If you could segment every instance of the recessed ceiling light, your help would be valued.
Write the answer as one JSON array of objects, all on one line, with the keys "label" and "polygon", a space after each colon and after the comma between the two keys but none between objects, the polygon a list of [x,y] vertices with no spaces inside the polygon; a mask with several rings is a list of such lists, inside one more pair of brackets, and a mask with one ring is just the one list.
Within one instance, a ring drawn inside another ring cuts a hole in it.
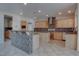
[{"label": "recessed ceiling light", "polygon": [[46,15],[47,17],[49,16],[47,15]]},{"label": "recessed ceiling light", "polygon": [[58,15],[62,15],[61,11],[60,13],[59,11]]},{"label": "recessed ceiling light", "polygon": [[24,5],[27,5],[27,3],[24,3]]},{"label": "recessed ceiling light", "polygon": [[70,10],[68,10],[69,15],[72,11]]},{"label": "recessed ceiling light", "polygon": [[23,15],[22,11],[20,14],[21,15]]},{"label": "recessed ceiling light", "polygon": [[38,10],[39,14],[41,11],[42,10]]}]

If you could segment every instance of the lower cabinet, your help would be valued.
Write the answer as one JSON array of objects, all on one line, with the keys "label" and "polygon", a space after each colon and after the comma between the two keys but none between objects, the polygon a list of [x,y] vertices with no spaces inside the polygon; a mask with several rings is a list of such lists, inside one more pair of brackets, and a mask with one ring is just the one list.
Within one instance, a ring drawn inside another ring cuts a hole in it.
[{"label": "lower cabinet", "polygon": [[50,35],[50,39],[53,40],[63,40],[63,32],[51,32]]},{"label": "lower cabinet", "polygon": [[54,32],[54,39],[59,40],[63,40],[63,32]]},{"label": "lower cabinet", "polygon": [[44,33],[39,33],[40,38],[40,42],[49,42],[50,38],[50,33],[48,32]]},{"label": "lower cabinet", "polygon": [[10,39],[10,31],[8,30],[9,31],[5,31],[4,34],[5,38],[4,36],[6,42],[7,39]]},{"label": "lower cabinet", "polygon": [[65,46],[66,48],[75,49],[77,48],[77,35],[75,34],[64,34],[65,44]]},{"label": "lower cabinet", "polygon": [[33,52],[37,50],[39,47],[39,35],[38,34],[34,34],[33,37]]}]

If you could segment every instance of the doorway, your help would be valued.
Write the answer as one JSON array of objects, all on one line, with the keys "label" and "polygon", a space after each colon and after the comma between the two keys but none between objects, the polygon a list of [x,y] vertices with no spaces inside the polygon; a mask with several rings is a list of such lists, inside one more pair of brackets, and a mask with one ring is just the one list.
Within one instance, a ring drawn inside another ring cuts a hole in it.
[{"label": "doorway", "polygon": [[11,31],[12,29],[12,16],[6,15],[4,15],[4,42],[8,41],[9,40],[10,40]]}]

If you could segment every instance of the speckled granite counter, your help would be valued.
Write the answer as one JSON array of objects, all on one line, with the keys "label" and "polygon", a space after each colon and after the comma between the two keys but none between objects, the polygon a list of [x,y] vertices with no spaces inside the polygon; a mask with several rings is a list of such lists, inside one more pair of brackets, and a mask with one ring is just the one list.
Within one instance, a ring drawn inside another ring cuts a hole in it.
[{"label": "speckled granite counter", "polygon": [[33,52],[32,49],[33,48],[32,45],[33,44],[32,40],[33,42],[32,37],[32,32],[19,31],[12,31],[11,37],[11,41],[12,45],[28,53],[29,54],[31,54]]}]

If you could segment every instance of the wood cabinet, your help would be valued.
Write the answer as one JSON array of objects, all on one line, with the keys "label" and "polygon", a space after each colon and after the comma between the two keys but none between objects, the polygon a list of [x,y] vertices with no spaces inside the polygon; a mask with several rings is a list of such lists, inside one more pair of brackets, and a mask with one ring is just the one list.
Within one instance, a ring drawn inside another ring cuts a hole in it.
[{"label": "wood cabinet", "polygon": [[27,26],[27,22],[23,20],[22,22],[21,20],[21,28],[22,30],[26,30]]},{"label": "wood cabinet", "polygon": [[35,28],[40,28],[40,22],[36,21],[35,24]]},{"label": "wood cabinet", "polygon": [[5,40],[4,38],[5,41],[10,38],[10,31],[6,31],[4,32]]},{"label": "wood cabinet", "polygon": [[26,21],[21,21],[21,25],[26,25]]},{"label": "wood cabinet", "polygon": [[53,35],[54,39],[59,40],[63,40],[63,32],[53,32],[54,37]]},{"label": "wood cabinet", "polygon": [[74,20],[72,19],[69,19],[65,20],[57,20],[56,23],[56,28],[73,28],[74,26]]},{"label": "wood cabinet", "polygon": [[35,28],[48,28],[48,21],[36,21],[35,24]]},{"label": "wood cabinet", "polygon": [[50,35],[50,39],[53,40],[63,40],[63,32],[51,32]]}]

